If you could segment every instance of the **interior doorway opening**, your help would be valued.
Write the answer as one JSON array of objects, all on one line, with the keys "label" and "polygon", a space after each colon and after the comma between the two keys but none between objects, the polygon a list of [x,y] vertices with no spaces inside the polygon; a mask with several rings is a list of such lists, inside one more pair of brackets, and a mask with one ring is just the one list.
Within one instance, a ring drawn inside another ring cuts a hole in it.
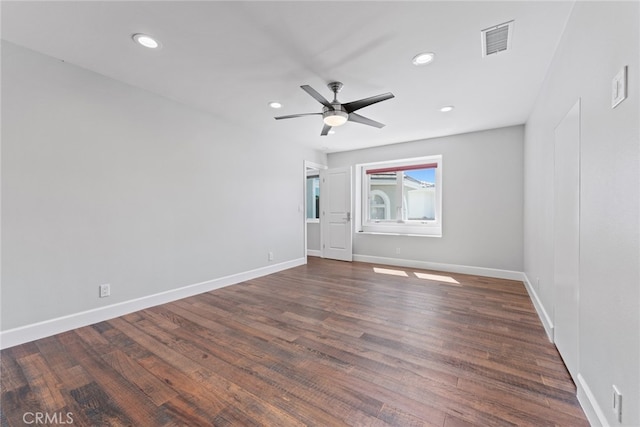
[{"label": "interior doorway opening", "polygon": [[315,256],[322,257],[321,240],[321,236],[320,205],[321,201],[320,184],[320,171],[327,169],[326,165],[321,164],[309,161],[304,161],[304,240],[305,260],[307,256]]}]

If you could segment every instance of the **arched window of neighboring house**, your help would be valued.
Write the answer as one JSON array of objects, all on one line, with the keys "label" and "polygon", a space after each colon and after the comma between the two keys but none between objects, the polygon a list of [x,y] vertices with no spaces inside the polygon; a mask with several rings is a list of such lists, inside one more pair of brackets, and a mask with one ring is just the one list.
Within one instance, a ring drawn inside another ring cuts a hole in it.
[{"label": "arched window of neighboring house", "polygon": [[380,190],[372,190],[370,193],[371,197],[370,208],[370,218],[373,220],[385,220],[390,218],[390,199],[388,195],[384,192]]}]

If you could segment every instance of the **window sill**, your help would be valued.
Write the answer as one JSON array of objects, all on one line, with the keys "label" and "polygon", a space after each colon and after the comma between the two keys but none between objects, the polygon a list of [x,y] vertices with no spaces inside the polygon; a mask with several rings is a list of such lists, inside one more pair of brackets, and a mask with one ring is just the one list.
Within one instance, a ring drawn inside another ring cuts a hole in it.
[{"label": "window sill", "polygon": [[356,234],[367,235],[379,235],[398,236],[421,237],[425,237],[440,238],[443,236],[440,234],[418,234],[412,233],[390,232],[367,231],[357,231]]}]

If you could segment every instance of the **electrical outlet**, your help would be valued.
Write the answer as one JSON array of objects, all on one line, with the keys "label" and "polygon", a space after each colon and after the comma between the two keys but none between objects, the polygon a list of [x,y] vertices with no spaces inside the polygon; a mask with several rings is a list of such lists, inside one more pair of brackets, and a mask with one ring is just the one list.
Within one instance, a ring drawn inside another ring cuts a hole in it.
[{"label": "electrical outlet", "polygon": [[268,261],[273,261],[274,259],[274,253],[272,252],[268,252]]},{"label": "electrical outlet", "polygon": [[622,395],[615,385],[613,385],[613,410],[616,415],[617,421],[622,424]]},{"label": "electrical outlet", "polygon": [[100,285],[99,286],[99,296],[100,298],[104,298],[110,296],[110,284],[102,284]]},{"label": "electrical outlet", "polygon": [[400,247],[397,247],[396,250],[396,254],[400,254],[401,252],[401,251]]}]

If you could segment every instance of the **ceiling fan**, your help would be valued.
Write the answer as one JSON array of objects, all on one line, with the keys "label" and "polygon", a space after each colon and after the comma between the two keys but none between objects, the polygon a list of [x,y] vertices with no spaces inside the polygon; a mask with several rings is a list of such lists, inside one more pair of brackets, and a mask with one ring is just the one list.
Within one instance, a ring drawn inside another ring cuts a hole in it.
[{"label": "ceiling fan", "polygon": [[341,104],[337,99],[337,95],[343,87],[343,83],[339,82],[332,82],[327,85],[334,94],[334,100],[330,102],[314,89],[308,85],[301,86],[302,89],[324,106],[321,113],[307,113],[290,115],[275,117],[276,120],[300,117],[314,115],[322,115],[324,124],[321,134],[321,136],[326,136],[332,127],[340,126],[350,121],[380,128],[384,127],[385,125],[355,113],[355,111],[368,106],[394,97],[393,93],[387,93],[374,96],[347,103]]}]

